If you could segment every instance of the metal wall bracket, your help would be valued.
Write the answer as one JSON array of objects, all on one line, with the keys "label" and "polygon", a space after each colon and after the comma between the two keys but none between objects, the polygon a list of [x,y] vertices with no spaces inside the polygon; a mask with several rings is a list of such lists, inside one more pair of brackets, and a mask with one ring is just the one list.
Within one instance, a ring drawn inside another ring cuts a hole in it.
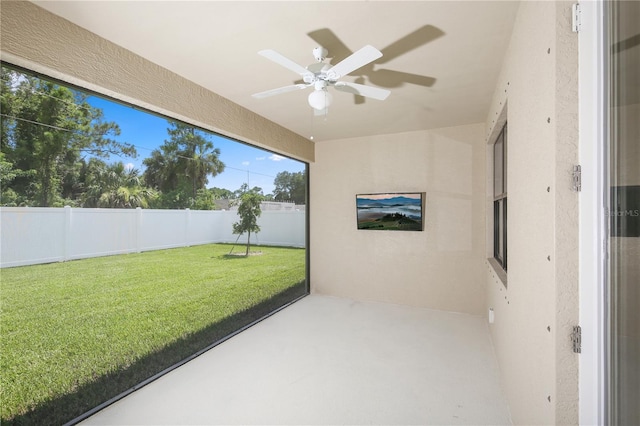
[{"label": "metal wall bracket", "polygon": [[571,336],[572,349],[574,353],[581,353],[581,327],[579,326],[574,326],[572,331]]},{"label": "metal wall bracket", "polygon": [[577,192],[581,192],[581,166],[576,164],[573,168],[572,177],[572,189]]},{"label": "metal wall bracket", "polygon": [[577,33],[580,31],[581,23],[581,15],[580,4],[575,2],[572,6],[572,31]]}]

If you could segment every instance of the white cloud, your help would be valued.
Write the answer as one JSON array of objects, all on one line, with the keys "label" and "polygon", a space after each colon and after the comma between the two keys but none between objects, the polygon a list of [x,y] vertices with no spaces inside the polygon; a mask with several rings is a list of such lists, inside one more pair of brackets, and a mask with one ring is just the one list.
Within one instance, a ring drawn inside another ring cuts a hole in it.
[{"label": "white cloud", "polygon": [[286,157],[281,156],[277,154],[272,154],[269,158],[270,160],[278,162],[286,159]]},{"label": "white cloud", "polygon": [[135,165],[133,163],[129,162],[130,163],[125,164],[125,170],[129,171],[135,168]]},{"label": "white cloud", "polygon": [[258,161],[262,161],[266,159],[267,158],[263,156],[261,157],[257,157],[256,160]]},{"label": "white cloud", "polygon": [[27,81],[26,77],[20,74],[15,74],[11,73],[9,76],[10,80],[10,89],[13,93],[14,92],[19,88],[20,84]]},{"label": "white cloud", "polygon": [[250,164],[250,162],[248,161],[243,161],[241,164],[244,166],[249,166]]}]

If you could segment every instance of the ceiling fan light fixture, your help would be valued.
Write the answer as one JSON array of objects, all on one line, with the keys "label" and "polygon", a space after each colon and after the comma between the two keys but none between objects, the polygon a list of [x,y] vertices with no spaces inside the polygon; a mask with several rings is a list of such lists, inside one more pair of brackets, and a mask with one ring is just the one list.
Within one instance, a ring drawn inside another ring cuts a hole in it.
[{"label": "ceiling fan light fixture", "polygon": [[315,90],[309,94],[308,101],[310,106],[315,109],[320,111],[325,109],[332,104],[332,95],[325,89],[320,90]]}]

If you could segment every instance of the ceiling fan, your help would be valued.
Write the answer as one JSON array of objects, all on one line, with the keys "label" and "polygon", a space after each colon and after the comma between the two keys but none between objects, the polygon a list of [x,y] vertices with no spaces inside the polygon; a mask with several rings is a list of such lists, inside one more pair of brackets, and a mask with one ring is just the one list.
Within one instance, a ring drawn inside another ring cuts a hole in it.
[{"label": "ceiling fan", "polygon": [[257,53],[288,69],[300,75],[304,83],[294,84],[254,94],[252,96],[258,99],[292,91],[305,89],[312,86],[314,90],[308,97],[309,104],[314,110],[316,115],[325,114],[332,101],[332,96],[327,89],[332,86],[337,90],[375,99],[382,100],[386,99],[390,93],[389,90],[338,80],[350,73],[382,57],[382,53],[372,46],[367,45],[333,66],[324,62],[328,53],[323,47],[317,47],[313,49],[313,55],[317,62],[310,65],[306,68],[296,63],[277,52],[268,48]]}]

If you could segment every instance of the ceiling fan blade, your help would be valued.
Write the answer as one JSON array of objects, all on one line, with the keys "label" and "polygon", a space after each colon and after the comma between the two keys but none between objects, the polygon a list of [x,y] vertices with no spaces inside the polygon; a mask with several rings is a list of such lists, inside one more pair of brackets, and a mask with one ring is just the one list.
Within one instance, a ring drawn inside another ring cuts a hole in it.
[{"label": "ceiling fan blade", "polygon": [[379,88],[355,83],[343,82],[337,82],[334,86],[336,90],[337,90],[354,94],[379,100],[385,100],[389,96],[390,92],[389,90]]},{"label": "ceiling fan blade", "polygon": [[280,65],[304,77],[306,75],[311,74],[306,68],[298,64],[279,53],[275,51],[270,49],[258,51],[259,55],[263,56]]},{"label": "ceiling fan blade", "polygon": [[273,89],[258,93],[252,95],[252,97],[259,99],[275,95],[303,89],[307,88],[310,85],[304,84],[294,84],[296,85],[291,85]]},{"label": "ceiling fan blade", "polygon": [[[366,102],[366,98],[362,96],[358,95],[354,95],[354,104],[357,105],[363,104]],[[353,80],[353,83],[360,84],[364,84],[366,81],[364,77],[360,76]]]},{"label": "ceiling fan blade", "polygon": [[382,53],[374,47],[369,45],[368,44],[331,68],[327,72],[327,76],[330,80],[335,81],[341,77],[348,74],[365,65],[381,57]]}]

